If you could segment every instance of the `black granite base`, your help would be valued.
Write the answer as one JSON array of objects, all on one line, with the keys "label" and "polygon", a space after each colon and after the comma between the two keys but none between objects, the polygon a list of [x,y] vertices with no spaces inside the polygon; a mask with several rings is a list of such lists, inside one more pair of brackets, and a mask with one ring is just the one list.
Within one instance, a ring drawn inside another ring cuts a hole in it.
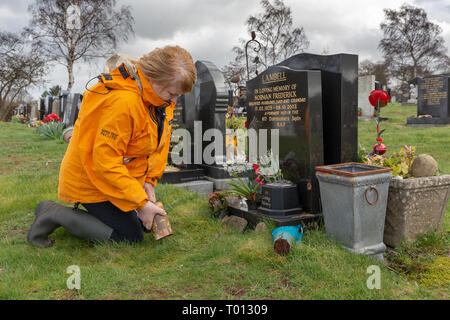
[{"label": "black granite base", "polygon": [[177,167],[181,170],[180,171],[172,172],[165,172],[159,182],[171,184],[176,183],[181,183],[195,181],[204,179],[206,175],[204,169],[201,168],[194,165],[188,165],[184,166]]},{"label": "black granite base", "polygon": [[267,215],[258,210],[247,210],[242,208],[236,207],[229,205],[228,210],[229,214],[237,216],[244,218],[248,221],[250,227],[253,228],[260,222],[267,220],[275,222],[277,227],[282,226],[294,226],[300,224],[305,225],[318,220],[323,214],[316,214],[304,213],[296,215],[284,216],[275,216]]},{"label": "black granite base", "polygon": [[212,178],[217,179],[228,179],[233,178],[223,166],[211,165],[201,164],[200,167],[205,171],[205,175]]},{"label": "black granite base", "polygon": [[410,117],[412,118],[407,118],[407,126],[445,126],[450,125],[450,118],[440,118],[436,117],[428,118],[422,117],[424,118],[414,117]]}]

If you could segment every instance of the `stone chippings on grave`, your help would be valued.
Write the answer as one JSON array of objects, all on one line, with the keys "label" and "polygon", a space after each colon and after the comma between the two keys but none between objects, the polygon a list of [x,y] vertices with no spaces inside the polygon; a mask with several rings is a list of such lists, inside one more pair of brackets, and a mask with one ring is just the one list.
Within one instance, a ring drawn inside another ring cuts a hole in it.
[{"label": "stone chippings on grave", "polygon": [[358,77],[358,107],[361,108],[361,116],[365,118],[373,118],[374,113],[374,109],[370,103],[368,99],[369,96],[372,91],[375,90],[375,75],[367,75]]},{"label": "stone chippings on grave", "polygon": [[417,117],[407,118],[407,125],[446,125],[450,124],[450,101],[449,97],[450,87],[449,74],[442,75],[436,75],[426,76],[418,80],[418,92],[417,113]]},{"label": "stone chippings on grave", "polygon": [[[320,213],[320,195],[318,183],[315,173],[315,166],[322,164],[330,164],[357,161],[357,143],[358,55],[342,54],[326,56],[308,54],[298,54],[263,72],[267,79],[276,79],[275,73],[279,73],[279,83],[263,82],[263,74],[247,82],[247,115],[249,128],[260,129],[279,129],[280,140],[279,147],[280,165],[285,174],[287,179],[297,183],[300,201],[304,211],[312,213]],[[291,85],[291,89],[281,90],[282,85]],[[255,88],[259,95],[267,94],[255,99]],[[275,91],[282,91],[282,94],[271,95]],[[287,67],[287,69],[272,69],[275,67]],[[270,149],[270,139],[267,140]]]}]

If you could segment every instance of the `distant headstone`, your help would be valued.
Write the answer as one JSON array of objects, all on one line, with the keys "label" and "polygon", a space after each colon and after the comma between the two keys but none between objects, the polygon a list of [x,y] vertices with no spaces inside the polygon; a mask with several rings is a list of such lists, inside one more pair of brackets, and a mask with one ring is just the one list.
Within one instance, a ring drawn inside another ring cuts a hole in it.
[{"label": "distant headstone", "polygon": [[60,101],[59,99],[55,99],[54,101],[53,99],[51,113],[53,113],[57,115],[59,118],[60,116]]},{"label": "distant headstone", "polygon": [[65,107],[63,119],[63,122],[66,127],[73,126],[78,116],[79,109],[81,104],[81,94],[77,93],[67,95],[67,101]]},{"label": "distant headstone", "polygon": [[39,103],[39,107],[38,111],[39,113],[38,120],[43,120],[43,119],[45,115],[45,98],[41,97]]},{"label": "distant headstone", "polygon": [[377,81],[375,81],[375,90],[377,90],[382,89],[382,85],[381,82]]},{"label": "distant headstone", "polygon": [[370,103],[368,99],[369,96],[372,91],[375,90],[375,75],[367,75],[358,77],[358,107],[361,108],[361,116],[367,118],[373,118],[374,114],[374,108]]},{"label": "distant headstone", "polygon": [[401,101],[402,105],[407,105],[408,101],[410,98],[410,87],[408,83],[404,83],[401,87]]},{"label": "distant headstone", "polygon": [[407,125],[429,125],[433,126],[446,125],[450,124],[450,101],[449,97],[450,87],[449,74],[444,75],[438,75],[426,76],[418,81],[418,90],[417,117],[407,119]]},{"label": "distant headstone", "polygon": [[407,101],[408,104],[411,105],[416,105],[417,103],[417,99],[418,93],[417,86],[411,83],[410,86],[409,95],[409,99]]},{"label": "distant headstone", "polygon": [[37,121],[35,120],[39,120],[39,101],[37,100],[33,100],[31,104],[31,109],[30,120]]}]

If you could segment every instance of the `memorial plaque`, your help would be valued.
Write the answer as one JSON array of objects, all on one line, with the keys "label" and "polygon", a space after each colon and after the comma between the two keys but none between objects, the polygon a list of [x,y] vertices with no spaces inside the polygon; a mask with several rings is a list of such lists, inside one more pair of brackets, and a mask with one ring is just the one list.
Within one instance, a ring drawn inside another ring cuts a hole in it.
[{"label": "memorial plaque", "polygon": [[449,82],[450,75],[446,74],[447,75],[438,75],[426,76],[418,80],[418,87],[417,118],[407,118],[407,125],[425,125],[429,126],[438,125],[446,125],[450,124],[450,101],[449,97],[450,87],[450,80]]},{"label": "memorial plaque", "polygon": [[[298,184],[300,202],[304,210],[310,212],[318,212],[320,204],[318,184],[315,178],[315,166],[323,163],[322,98],[322,84],[321,71],[309,70],[296,70],[283,66],[272,66],[255,78],[247,82],[247,119],[249,129],[254,129],[258,132],[263,129],[279,129],[279,154],[280,166],[287,179]],[[271,139],[267,139],[269,150],[271,147]]]},{"label": "memorial plaque", "polygon": [[183,128],[185,123],[184,116],[184,104],[185,96],[183,95],[178,98],[174,108],[173,117],[172,131],[177,129],[181,127]]},{"label": "memorial plaque", "polygon": [[429,76],[419,80],[419,92],[418,115],[423,115],[428,114],[434,117],[445,118],[449,117],[450,112],[449,111],[449,76]]}]

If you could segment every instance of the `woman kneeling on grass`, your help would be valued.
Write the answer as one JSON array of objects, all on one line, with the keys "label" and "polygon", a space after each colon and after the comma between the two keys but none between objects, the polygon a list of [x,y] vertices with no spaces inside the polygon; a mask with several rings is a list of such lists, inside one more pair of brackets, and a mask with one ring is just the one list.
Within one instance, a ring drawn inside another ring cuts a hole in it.
[{"label": "woman kneeling on grass", "polygon": [[[57,228],[62,226],[70,233],[79,238],[97,241],[119,241],[138,242],[143,240],[143,227],[150,230],[155,214],[166,215],[165,211],[154,204],[155,200],[154,187],[161,176],[167,163],[174,107],[178,96],[191,91],[196,79],[196,70],[191,55],[179,46],[169,46],[153,51],[137,60],[116,55],[107,61],[115,66],[106,68],[109,73],[104,73],[97,77],[100,81],[85,92],[77,121],[74,126],[73,134],[60,168],[58,196],[61,201],[75,204],[74,209],[49,201],[41,201],[35,212],[36,217],[28,233],[27,239],[31,244],[47,248],[53,244],[47,237]],[[78,209],[79,203],[88,211]],[[116,69],[117,61],[124,60]]]}]

